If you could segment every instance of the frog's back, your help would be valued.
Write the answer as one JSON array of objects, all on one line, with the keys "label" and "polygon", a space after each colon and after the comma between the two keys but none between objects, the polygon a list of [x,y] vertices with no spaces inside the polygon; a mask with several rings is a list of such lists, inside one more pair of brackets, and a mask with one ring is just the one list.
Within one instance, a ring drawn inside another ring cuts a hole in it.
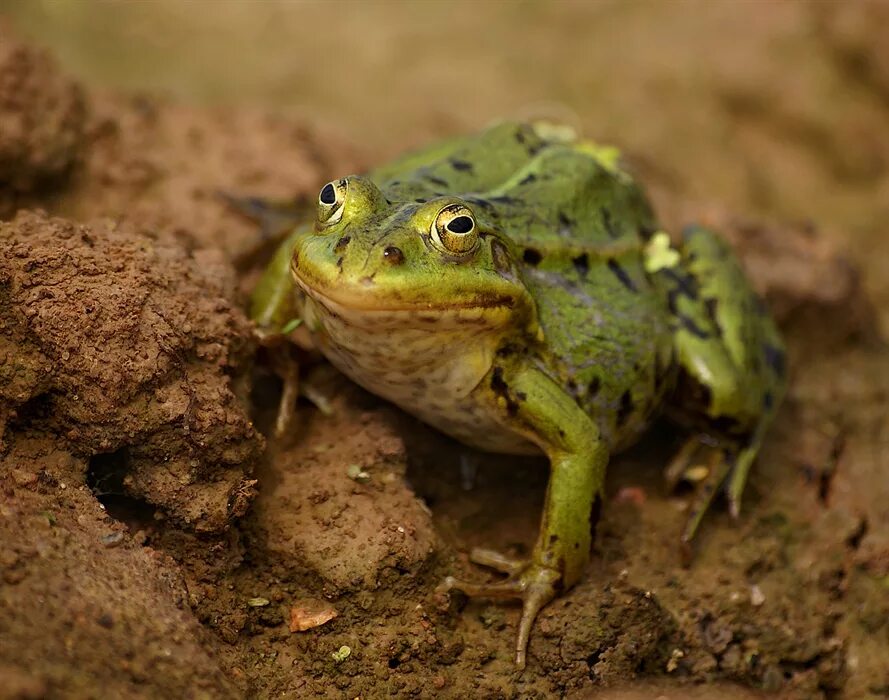
[{"label": "frog's back", "polygon": [[668,387],[672,366],[672,347],[664,298],[652,286],[642,266],[642,245],[655,228],[651,210],[641,190],[604,149],[555,134],[555,138],[528,125],[505,123],[478,134],[409,156],[372,174],[390,200],[422,202],[437,196],[452,195],[471,203],[482,225],[508,240],[525,282],[537,305],[538,316],[544,339],[536,351],[540,362],[560,385],[566,387],[586,411],[596,417],[607,440],[616,447],[629,442],[642,430]]},{"label": "frog's back", "polygon": [[[540,324],[545,336],[543,360],[551,373],[597,421],[607,441],[616,449],[632,442],[642,432],[672,386],[674,369],[672,340],[665,297],[652,284],[643,266],[643,246],[655,227],[650,208],[640,189],[628,175],[591,154],[582,146],[561,145],[548,149],[504,190],[516,201],[515,208],[503,208],[502,225],[521,252],[523,278],[536,301]],[[534,201],[530,208],[519,204]]]},{"label": "frog's back", "polygon": [[648,235],[654,226],[651,211],[644,196],[631,178],[618,168],[614,150],[575,139],[563,131],[520,123],[504,122],[469,137],[460,137],[408,155],[369,174],[390,200],[421,203],[438,196],[457,196],[474,205],[478,217],[492,225],[534,257],[534,252],[552,251],[610,255],[638,246],[640,234]]}]

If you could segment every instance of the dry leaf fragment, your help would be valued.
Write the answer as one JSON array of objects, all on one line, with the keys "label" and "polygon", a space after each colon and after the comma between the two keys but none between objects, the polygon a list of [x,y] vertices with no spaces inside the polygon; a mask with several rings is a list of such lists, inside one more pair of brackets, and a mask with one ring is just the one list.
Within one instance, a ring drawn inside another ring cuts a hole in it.
[{"label": "dry leaf fragment", "polygon": [[305,599],[296,602],[290,609],[290,619],[289,628],[291,632],[305,631],[322,625],[337,617],[338,613],[333,607],[324,601],[313,599]]}]

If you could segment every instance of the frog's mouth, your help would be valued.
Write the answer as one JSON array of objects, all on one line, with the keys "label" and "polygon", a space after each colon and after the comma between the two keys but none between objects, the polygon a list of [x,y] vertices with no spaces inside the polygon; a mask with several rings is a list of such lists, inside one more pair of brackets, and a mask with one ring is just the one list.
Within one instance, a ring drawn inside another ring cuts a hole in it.
[{"label": "frog's mouth", "polygon": [[513,315],[516,302],[514,297],[507,295],[491,295],[449,300],[445,302],[426,300],[421,298],[408,300],[380,291],[373,280],[366,279],[355,283],[326,284],[292,265],[293,277],[299,289],[326,312],[349,322],[360,325],[375,324],[387,321],[398,325],[427,324],[434,322],[446,324],[477,324],[484,327],[499,327],[507,324]]}]

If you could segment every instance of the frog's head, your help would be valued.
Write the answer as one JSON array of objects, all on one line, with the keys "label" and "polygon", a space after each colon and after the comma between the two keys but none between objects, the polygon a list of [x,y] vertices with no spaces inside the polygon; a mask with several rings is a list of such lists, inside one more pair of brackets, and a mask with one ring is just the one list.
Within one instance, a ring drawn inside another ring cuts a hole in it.
[{"label": "frog's head", "polygon": [[487,328],[515,328],[532,322],[533,304],[520,276],[507,242],[498,236],[492,221],[470,203],[455,197],[437,197],[428,201],[390,202],[372,181],[358,175],[327,183],[320,191],[315,229],[301,238],[295,246],[291,263],[292,273],[301,290],[326,310],[366,327],[386,318],[385,326],[395,322],[404,325],[438,322],[445,325],[469,321]]}]

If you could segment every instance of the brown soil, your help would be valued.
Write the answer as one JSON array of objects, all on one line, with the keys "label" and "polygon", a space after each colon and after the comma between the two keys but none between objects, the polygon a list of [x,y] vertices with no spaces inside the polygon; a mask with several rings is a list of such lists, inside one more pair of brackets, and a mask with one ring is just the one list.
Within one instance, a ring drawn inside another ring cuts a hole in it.
[{"label": "brown soil", "polygon": [[[517,674],[510,657],[518,609],[436,594],[436,585],[447,573],[483,578],[465,555],[476,544],[522,553],[533,539],[546,477],[546,463],[473,453],[358,389],[310,355],[308,383],[330,401],[330,416],[301,400],[296,434],[265,443],[280,388],[253,343],[243,308],[246,293],[274,242],[230,210],[220,192],[300,200],[332,175],[360,169],[374,154],[310,119],[248,106],[203,107],[152,97],[126,97],[77,85],[47,56],[0,25],[0,697],[596,697],[703,697],[873,698],[889,696],[889,483],[884,453],[889,443],[889,357],[879,336],[885,325],[889,285],[874,273],[889,260],[884,229],[862,227],[863,213],[822,234],[810,225],[765,223],[692,201],[678,179],[630,151],[670,227],[692,218],[724,230],[778,317],[790,346],[791,390],[753,475],[738,524],[717,507],[705,524],[691,568],[681,567],[676,542],[686,500],[663,490],[660,471],[677,438],[663,425],[611,466],[591,565],[584,582],[543,611],[532,637],[529,667]],[[861,3],[862,9],[811,9],[812,48],[856,85],[858,120],[836,117],[837,140],[848,147],[833,171],[850,201],[886,193],[889,144],[873,133],[873,113],[889,119],[887,56],[875,27],[886,18],[880,3]],[[752,152],[768,152],[769,142],[817,132],[770,102],[774,85],[720,92]],[[289,631],[307,610],[336,616],[309,631]],[[760,205],[777,200],[769,183],[758,182],[747,194]],[[714,153],[701,151],[690,159],[705,170]],[[827,153],[816,134],[800,148]],[[431,117],[420,130],[446,130]],[[802,193],[812,180],[799,173]]]}]

